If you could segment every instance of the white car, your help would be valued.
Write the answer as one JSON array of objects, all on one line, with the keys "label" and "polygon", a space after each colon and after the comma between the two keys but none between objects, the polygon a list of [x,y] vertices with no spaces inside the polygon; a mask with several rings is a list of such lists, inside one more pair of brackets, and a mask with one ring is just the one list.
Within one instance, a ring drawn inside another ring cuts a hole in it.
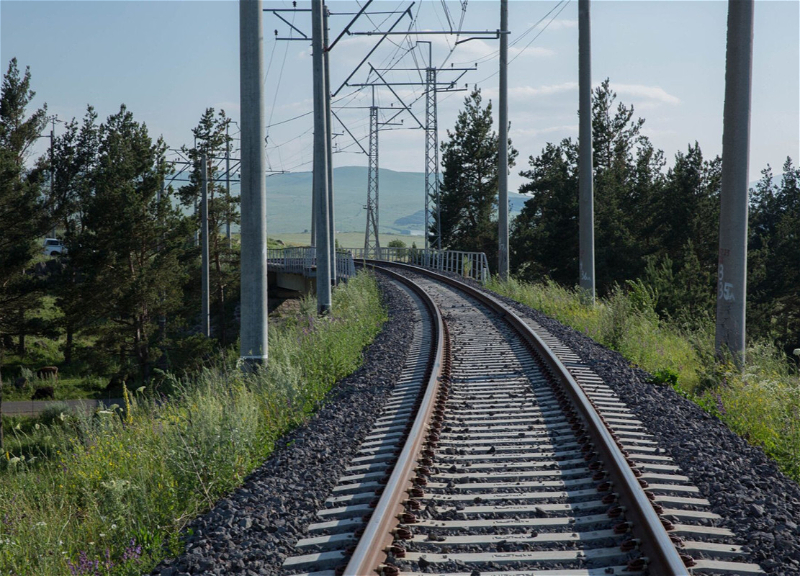
[{"label": "white car", "polygon": [[43,252],[45,256],[59,256],[64,255],[68,252],[61,240],[53,238],[46,238],[44,241],[44,247]]}]

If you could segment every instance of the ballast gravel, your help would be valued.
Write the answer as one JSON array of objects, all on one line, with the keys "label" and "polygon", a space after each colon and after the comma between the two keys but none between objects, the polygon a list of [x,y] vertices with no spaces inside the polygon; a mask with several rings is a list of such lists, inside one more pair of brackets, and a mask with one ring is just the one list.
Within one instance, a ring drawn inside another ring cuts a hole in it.
[{"label": "ballast gravel", "polygon": [[[410,299],[378,274],[391,318],[365,354],[364,366],[337,386],[324,408],[305,425],[284,438],[270,459],[247,479],[245,485],[190,525],[193,535],[185,537],[186,553],[164,562],[151,573],[166,576],[193,574],[277,574],[285,557],[294,553],[293,545],[308,524],[316,520],[315,515],[367,432],[402,368],[411,335]],[[571,348],[620,396],[703,494],[724,525],[736,533],[738,542],[746,545],[752,560],[774,576],[800,576],[800,486],[778,471],[777,465],[758,448],[750,445],[723,424],[669,387],[648,383],[649,374],[631,366],[619,353],[609,350],[583,334],[524,305],[490,292],[519,312],[532,318]]]},{"label": "ballast gravel", "polygon": [[708,500],[713,511],[723,517],[722,525],[732,530],[750,553],[750,561],[758,564],[769,574],[777,576],[800,576],[800,486],[781,472],[776,464],[760,448],[750,445],[718,419],[675,392],[671,387],[649,383],[650,374],[632,366],[621,354],[606,348],[585,335],[529,307],[485,289],[476,283],[472,284],[491,294],[537,322],[567,345],[611,387],[636,415]]},{"label": "ballast gravel", "polygon": [[292,547],[309,524],[318,520],[316,515],[372,425],[402,370],[413,333],[412,313],[414,305],[409,297],[381,275],[376,276],[390,315],[381,332],[365,351],[363,364],[356,372],[340,381],[331,392],[325,405],[305,424],[283,437],[268,460],[248,477],[242,487],[217,503],[211,511],[195,520],[184,534],[185,552],[179,557],[163,561],[151,574],[164,576],[244,574],[250,576],[279,573],[285,557],[299,553]]}]

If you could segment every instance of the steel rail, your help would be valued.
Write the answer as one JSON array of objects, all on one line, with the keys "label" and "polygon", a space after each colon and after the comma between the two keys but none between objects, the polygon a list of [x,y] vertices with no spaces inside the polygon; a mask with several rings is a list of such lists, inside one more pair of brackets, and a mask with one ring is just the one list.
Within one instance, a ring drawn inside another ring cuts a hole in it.
[{"label": "steel rail", "polygon": [[433,320],[433,337],[431,345],[434,351],[433,361],[428,369],[426,389],[407,440],[359,541],[344,571],[342,576],[363,576],[377,572],[387,557],[386,549],[393,543],[392,531],[400,524],[399,516],[404,512],[403,503],[408,498],[407,491],[413,486],[412,482],[417,466],[417,460],[430,424],[438,394],[445,350],[444,325],[440,311],[431,298],[420,286],[402,275],[389,270],[382,269],[383,273],[404,284],[419,296],[431,313]]},{"label": "steel rail", "polygon": [[[628,462],[618,446],[610,431],[584,391],[551,349],[515,312],[495,298],[472,286],[447,276],[422,268],[396,262],[368,261],[371,265],[384,271],[390,266],[426,276],[466,293],[499,314],[539,353],[543,361],[563,387],[586,424],[587,431],[602,456],[619,497],[619,501],[631,521],[631,530],[639,536],[641,552],[647,561],[652,573],[661,576],[679,576],[687,574],[688,570]],[[372,573],[375,567],[359,572],[349,572],[350,564],[345,574],[355,575]],[[359,545],[370,545],[362,540]]]}]

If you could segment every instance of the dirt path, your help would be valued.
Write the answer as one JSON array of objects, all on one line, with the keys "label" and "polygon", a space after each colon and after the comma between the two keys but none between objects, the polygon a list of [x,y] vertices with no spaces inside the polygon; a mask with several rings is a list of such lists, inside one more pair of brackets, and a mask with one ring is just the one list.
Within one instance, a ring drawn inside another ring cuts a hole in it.
[{"label": "dirt path", "polygon": [[123,399],[120,398],[116,399],[107,399],[101,400],[91,399],[69,400],[45,401],[4,401],[2,404],[2,416],[32,416],[37,415],[51,407],[64,405],[65,404],[74,409],[82,409],[88,412],[93,410],[97,407],[106,407],[116,404],[123,405]]}]

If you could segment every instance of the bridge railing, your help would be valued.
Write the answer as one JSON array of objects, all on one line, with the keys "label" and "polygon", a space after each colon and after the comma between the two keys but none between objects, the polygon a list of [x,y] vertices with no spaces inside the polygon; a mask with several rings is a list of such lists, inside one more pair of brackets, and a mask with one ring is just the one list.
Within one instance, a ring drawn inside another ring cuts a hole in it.
[{"label": "bridge railing", "polygon": [[[307,277],[316,276],[316,249],[312,247],[290,247],[292,248],[268,249],[267,254],[267,262],[281,266],[281,272],[302,274]],[[355,275],[355,266],[351,251],[338,249],[336,253],[336,265],[337,277],[347,279]]]},{"label": "bridge railing", "polygon": [[485,253],[448,250],[443,250],[391,247],[376,249],[366,251],[360,248],[351,250],[354,259],[359,260],[366,258],[380,260],[401,262],[453,273],[485,283],[490,277],[488,262]]}]

